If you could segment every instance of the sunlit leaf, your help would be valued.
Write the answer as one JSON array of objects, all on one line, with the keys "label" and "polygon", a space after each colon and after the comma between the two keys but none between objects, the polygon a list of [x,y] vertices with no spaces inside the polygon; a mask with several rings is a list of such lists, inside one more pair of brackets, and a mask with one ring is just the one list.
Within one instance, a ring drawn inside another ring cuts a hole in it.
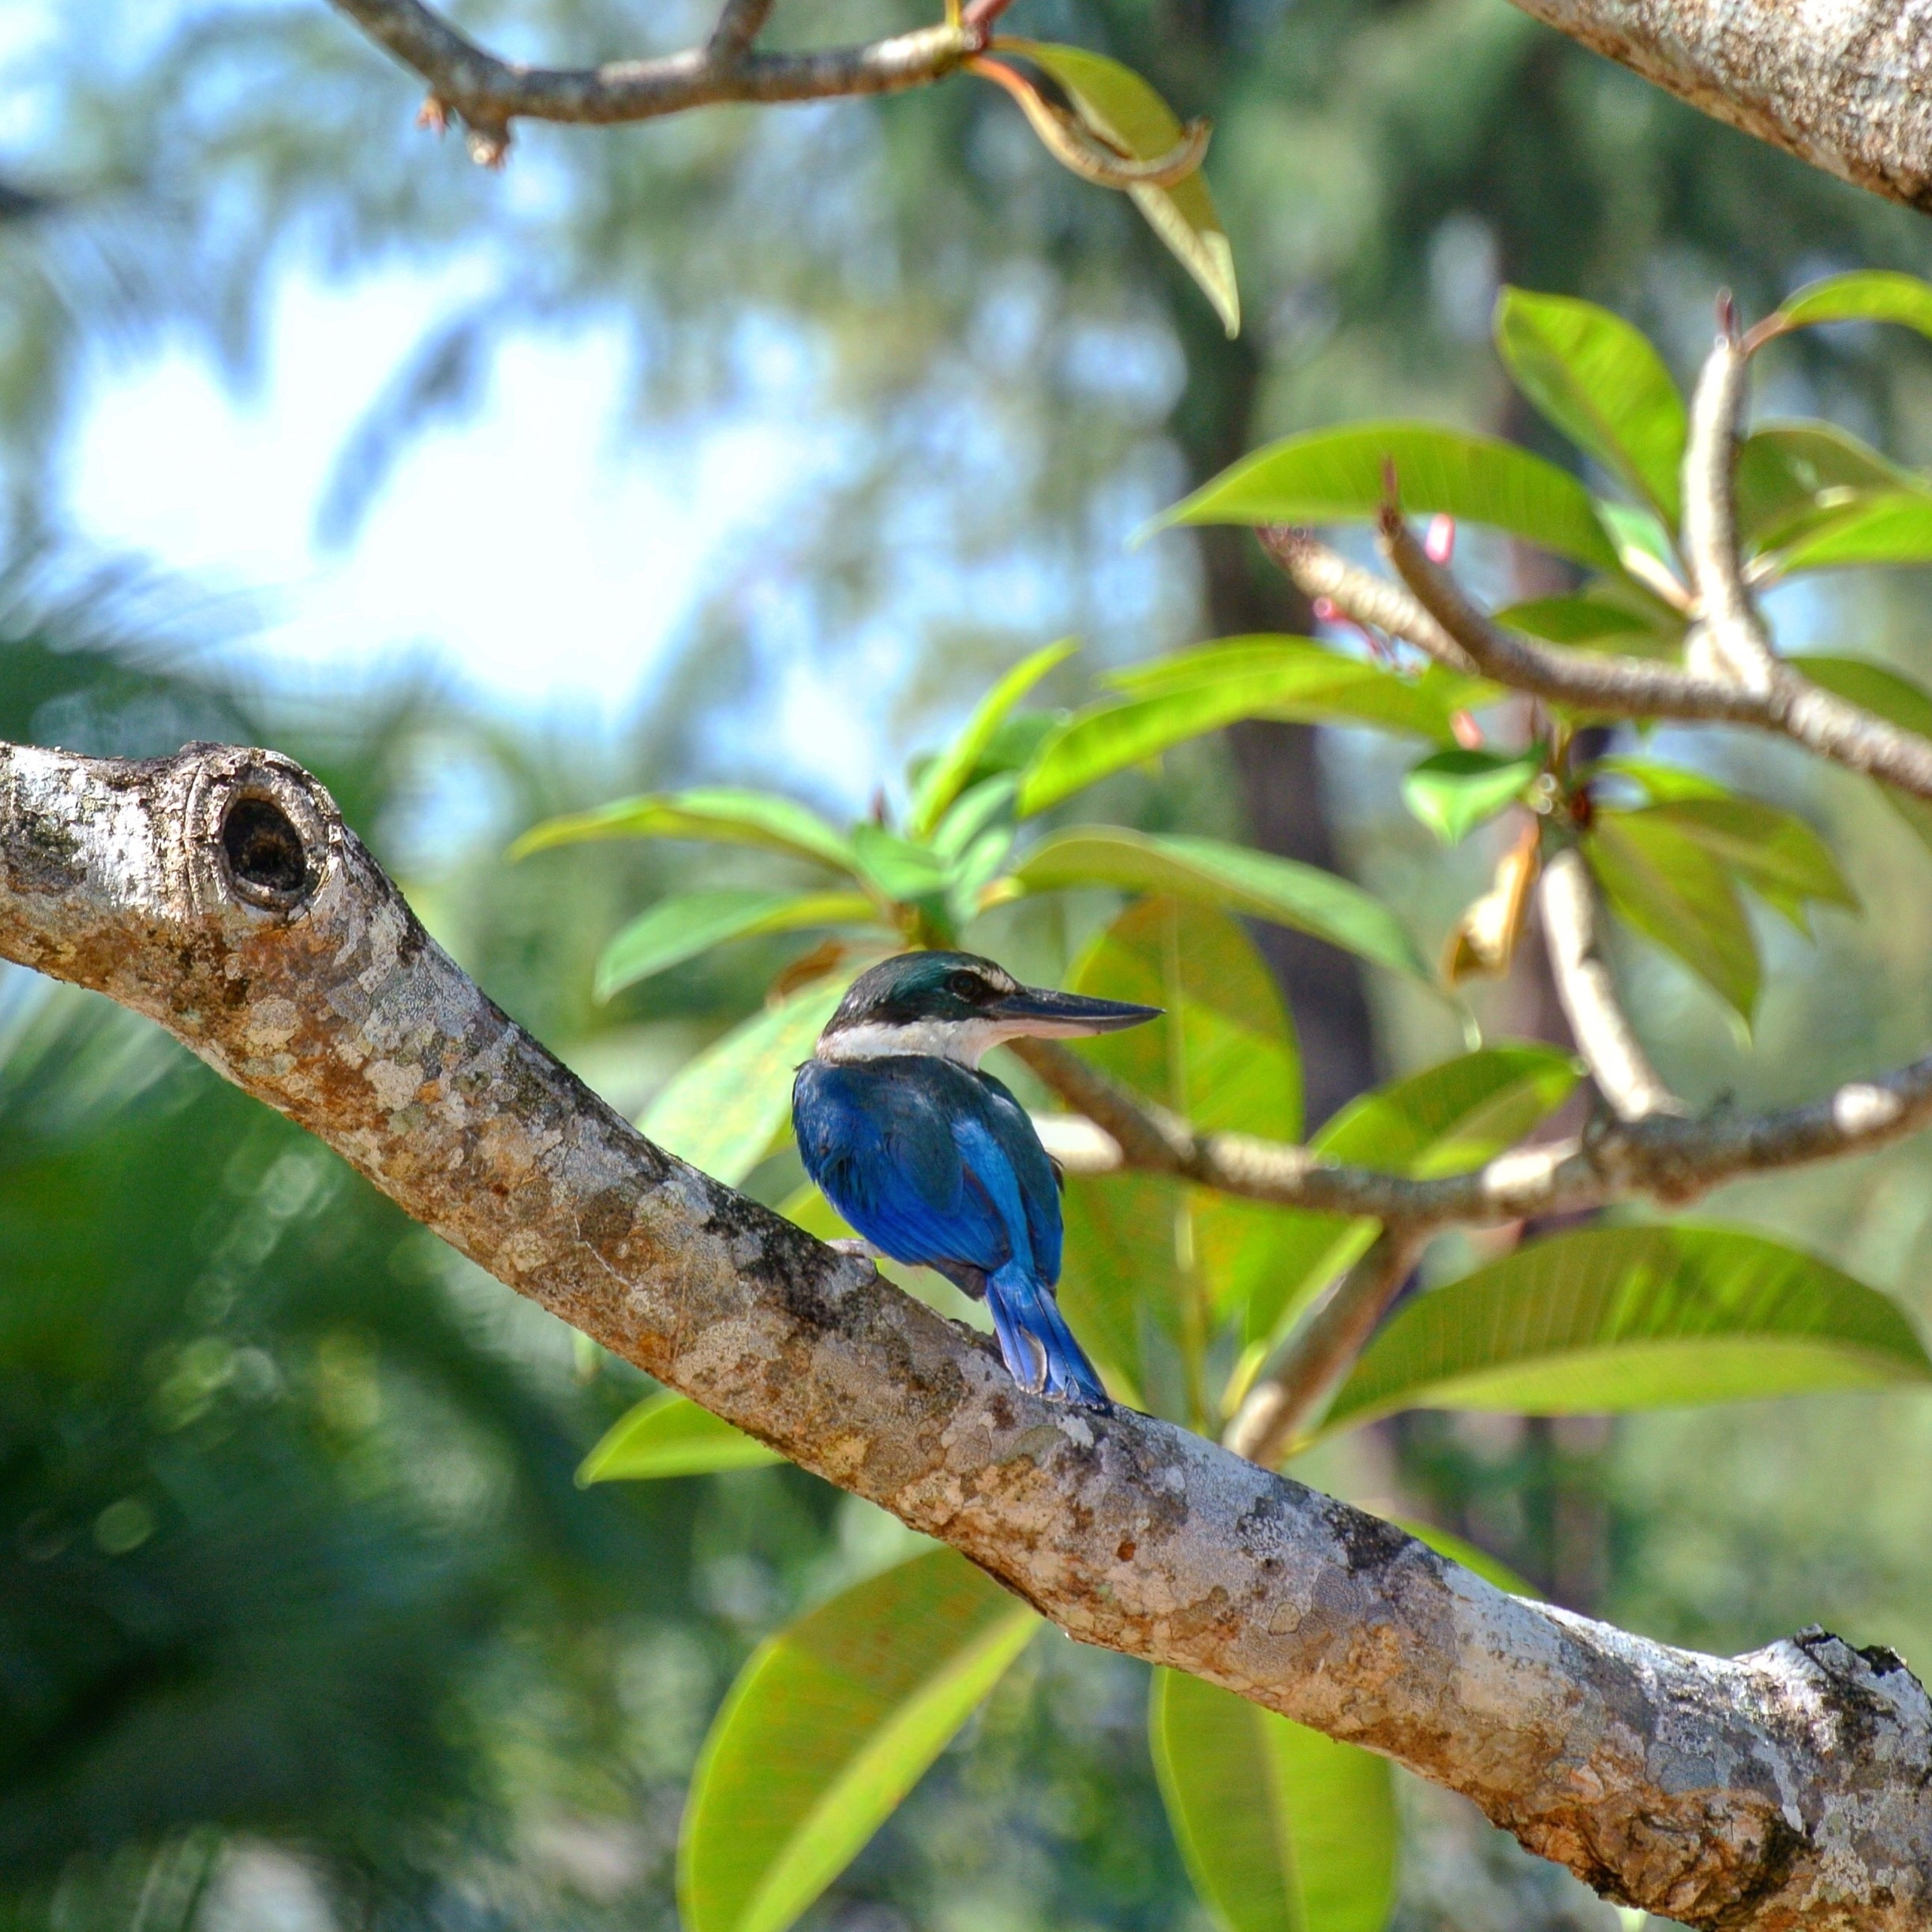
[{"label": "sunlit leaf", "polygon": [[[1276,981],[1246,934],[1235,921],[1197,904],[1155,897],[1131,906],[1086,950],[1069,983],[1081,994],[1162,1006],[1161,1023],[1082,1043],[1080,1053],[1118,1081],[1181,1112],[1206,1131],[1239,1131],[1292,1143],[1301,1131],[1301,1076],[1295,1035]],[[1067,1189],[1067,1244],[1061,1299],[1076,1329],[1138,1388],[1147,1383],[1143,1318],[1163,1327],[1178,1349],[1193,1348],[1271,1271],[1268,1239],[1283,1211],[1140,1174],[1070,1178]]]},{"label": "sunlit leaf", "polygon": [[687,1932],[784,1932],[822,1893],[897,1807],[1040,1627],[1040,1619],[953,1550],[925,1553],[850,1589],[759,1646],[741,1672],[706,1739],[687,1803],[679,1849],[679,1906]]},{"label": "sunlit leaf", "polygon": [[1448,847],[1458,844],[1470,832],[1520,799],[1543,766],[1543,751],[1540,746],[1514,758],[1458,747],[1435,754],[1412,768],[1402,781],[1402,796],[1410,813]]},{"label": "sunlit leaf", "polygon": [[1009,770],[980,781],[958,798],[946,811],[931,835],[931,848],[944,859],[956,859],[1007,809],[1017,796],[1020,775]]},{"label": "sunlit leaf", "polygon": [[1541,1594],[1508,1566],[1465,1537],[1416,1519],[1398,1517],[1388,1519],[1431,1548],[1508,1594],[1540,1601]]},{"label": "sunlit leaf", "polygon": [[776,1005],[765,1008],[687,1064],[653,1100],[638,1125],[649,1139],[727,1185],[736,1185],[766,1156],[787,1122],[793,1071],[807,1057],[853,975],[848,972],[813,983]]},{"label": "sunlit leaf", "polygon": [[1900,467],[1848,432],[1822,421],[1766,424],[1753,431],[1741,446],[1735,474],[1736,511],[1740,536],[1754,549],[1778,543],[1794,520],[1812,514],[1837,500],[1840,507],[1862,496],[1925,489],[1925,480]]},{"label": "sunlit leaf", "polygon": [[852,842],[859,872],[890,900],[910,902],[945,892],[951,871],[945,859],[930,846],[904,839],[881,826],[863,822],[852,829]]},{"label": "sunlit leaf", "polygon": [[1684,619],[1660,600],[1638,594],[1627,579],[1620,579],[1613,594],[1608,590],[1529,600],[1503,608],[1495,613],[1500,624],[1549,642],[1637,656],[1670,658],[1681,649],[1685,628]]},{"label": "sunlit leaf", "polygon": [[1896,492],[1861,496],[1840,510],[1828,510],[1779,552],[1780,568],[1787,576],[1803,571],[1864,566],[1932,564],[1932,493]]},{"label": "sunlit leaf", "polygon": [[1378,516],[1386,490],[1385,470],[1391,462],[1396,470],[1401,507],[1410,514],[1442,514],[1501,530],[1593,567],[1616,568],[1618,557],[1587,492],[1574,477],[1510,444],[1433,425],[1398,421],[1360,423],[1305,433],[1274,444],[1239,461],[1164,515],[1159,523],[1317,524],[1372,520]]},{"label": "sunlit leaf", "polygon": [[1371,1753],[1306,1728],[1199,1679],[1163,1669],[1156,1671],[1150,1708],[1151,1750],[1170,1822],[1195,1887],[1227,1932],[1381,1932],[1394,1906],[1398,1829],[1390,1765]]},{"label": "sunlit leaf", "polygon": [[1729,1230],[1668,1226],[1589,1229],[1551,1237],[1410,1303],[1371,1344],[1335,1399],[1324,1427],[1331,1431],[1406,1408],[1477,1409],[1549,1414],[1599,1413],[1932,1380],[1932,1364],[1908,1318],[1889,1299],[1811,1256],[1756,1235]]},{"label": "sunlit leaf", "polygon": [[671,794],[650,794],[618,800],[593,810],[549,820],[524,833],[510,849],[513,858],[555,846],[591,840],[635,837],[681,839],[748,844],[778,851],[851,871],[855,863],[850,842],[815,814],[781,796],[731,788],[706,788]]},{"label": "sunlit leaf", "polygon": [[1835,275],[1806,285],[1782,304],[1772,319],[1781,329],[1847,321],[1879,321],[1896,323],[1932,336],[1932,284],[1907,274],[1884,271],[1859,271]]},{"label": "sunlit leaf", "polygon": [[593,992],[599,1001],[731,939],[808,927],[877,921],[878,910],[869,900],[854,893],[797,894],[732,889],[679,894],[660,901],[620,930],[606,947],[597,962]]},{"label": "sunlit leaf", "polygon": [[1636,930],[1676,956],[1748,1021],[1754,1009],[1762,976],[1755,938],[1728,870],[1702,844],[1653,810],[1631,812],[1599,811],[1582,849],[1612,909]]},{"label": "sunlit leaf", "polygon": [[[1312,1148],[1338,1162],[1417,1178],[1432,1178],[1478,1168],[1515,1145],[1567,1099],[1580,1075],[1571,1056],[1546,1046],[1521,1043],[1488,1047],[1446,1061],[1361,1096],[1334,1116],[1313,1138]],[[1365,1252],[1377,1228],[1373,1220],[1297,1211],[1290,1216],[1294,1231],[1276,1235],[1271,1278],[1254,1294],[1247,1310],[1248,1368],[1258,1367],[1260,1354],[1316,1292]]]},{"label": "sunlit leaf", "polygon": [[1013,710],[1043,677],[1078,650],[1076,641],[1066,638],[1035,652],[1005,672],[979,703],[957,736],[922,773],[912,803],[908,826],[915,837],[929,838],[978,767],[990,742]]},{"label": "sunlit leaf", "polygon": [[1804,904],[1812,900],[1855,909],[1859,903],[1829,848],[1810,828],[1794,815],[1754,799],[1735,797],[1685,798],[1654,805],[1646,816],[1680,829],[1728,867],[1734,874],[1805,930]]},{"label": "sunlit leaf", "polygon": [[[1140,160],[1155,160],[1174,152],[1185,133],[1179,119],[1149,84],[1129,67],[1083,47],[1002,37],[998,50],[1018,54],[1043,69],[1064,89],[1084,122],[1126,153]],[[1142,215],[1208,298],[1230,339],[1239,334],[1241,310],[1232,249],[1203,174],[1198,169],[1168,187],[1136,185],[1126,190]]]},{"label": "sunlit leaf", "polygon": [[661,1478],[769,1466],[784,1459],[776,1451],[675,1391],[666,1391],[644,1399],[613,1425],[586,1456],[576,1474],[579,1486],[612,1480]]},{"label": "sunlit leaf", "polygon": [[1498,298],[1495,320],[1496,347],[1519,388],[1552,423],[1653,507],[1672,530],[1679,521],[1679,478],[1687,432],[1686,406],[1667,368],[1645,335],[1619,316],[1587,301],[1506,286]]},{"label": "sunlit leaf", "polygon": [[[1932,694],[1891,668],[1863,660],[1825,656],[1807,656],[1790,659],[1792,667],[1815,683],[1893,724],[1932,740]],[[1880,786],[1888,802],[1929,849],[1932,849],[1932,803],[1888,784]]]},{"label": "sunlit leaf", "polygon": [[1595,506],[1599,519],[1608,532],[1623,568],[1642,580],[1664,575],[1676,581],[1680,574],[1672,533],[1654,511],[1646,506],[1599,500]]},{"label": "sunlit leaf", "polygon": [[1017,806],[1022,817],[1039,812],[1103,777],[1151,759],[1174,745],[1245,718],[1370,724],[1450,743],[1451,716],[1472,695],[1460,687],[1471,680],[1416,680],[1299,638],[1235,638],[1159,666],[1159,678],[1130,687],[1130,695],[1078,713],[1046,739],[1023,780]]},{"label": "sunlit leaf", "polygon": [[1021,891],[1040,892],[1082,885],[1110,885],[1131,891],[1173,894],[1311,932],[1373,963],[1423,979],[1430,975],[1408,932],[1387,908],[1350,882],[1315,867],[1206,838],[1143,834],[1110,826],[1077,827],[1050,837],[1028,853],[1011,876]]}]

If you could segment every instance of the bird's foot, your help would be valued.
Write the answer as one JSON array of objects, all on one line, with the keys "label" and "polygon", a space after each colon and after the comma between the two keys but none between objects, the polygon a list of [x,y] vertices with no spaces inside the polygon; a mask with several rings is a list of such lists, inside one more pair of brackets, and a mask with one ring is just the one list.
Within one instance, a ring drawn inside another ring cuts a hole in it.
[{"label": "bird's foot", "polygon": [[883,1257],[880,1250],[863,1237],[837,1237],[826,1244],[841,1255],[858,1261],[867,1266],[875,1276],[880,1276],[877,1262]]}]

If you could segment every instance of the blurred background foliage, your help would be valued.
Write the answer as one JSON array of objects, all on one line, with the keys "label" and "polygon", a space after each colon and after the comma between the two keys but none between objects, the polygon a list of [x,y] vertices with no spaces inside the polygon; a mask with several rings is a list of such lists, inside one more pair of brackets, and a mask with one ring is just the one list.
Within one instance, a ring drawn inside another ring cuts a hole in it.
[{"label": "blurred background foliage", "polygon": [[[1014,29],[1113,51],[1219,129],[1208,169],[1233,237],[1249,324],[1234,343],[1123,204],[1056,169],[1001,97],[968,81],[869,106],[717,113],[635,130],[525,130],[500,177],[414,130],[408,82],[323,4],[74,0],[7,79],[18,112],[0,152],[0,433],[6,458],[0,733],[94,751],[159,753],[195,736],[271,741],[316,767],[443,938],[496,998],[630,1111],[761,993],[787,950],[754,941],[597,1005],[591,971],[614,930],[694,869],[675,849],[607,844],[504,864],[516,831],[623,792],[721,777],[771,782],[770,710],[802,670],[882,721],[876,770],[792,773],[801,795],[883,785],[1020,651],[1077,628],[1103,661],[1305,621],[1238,532],[1121,543],[1140,520],[1265,436],[1352,415],[1418,414],[1508,432],[1569,460],[1509,399],[1486,336],[1499,282],[1591,296],[1638,320],[1687,375],[1721,281],[1754,316],[1810,275],[1848,266],[1932,267],[1923,220],[1827,180],[1667,99],[1492,0],[1020,0]],[[0,1923],[24,1931],[669,1923],[677,1805],[711,1710],[759,1637],[908,1548],[895,1525],[788,1469],[576,1491],[575,1463],[642,1386],[414,1230],[354,1176],[125,1014],[9,977],[0,1098]],[[245,385],[280,276],[354,275],[399,261],[447,273],[454,295],[360,420],[344,420],[318,537],[350,543],[414,436],[487,400],[492,364],[516,339],[615,322],[630,349],[631,432],[682,435],[733,411],[781,409],[822,434],[826,455],[684,631],[632,719],[594,739],[533,724],[426,670],[359,688],[278,685],[227,638],[216,668],[193,588],[148,570],[103,574],[62,526],[58,477],[91,356],[185,341]],[[1564,1601],[1672,1640],[1738,1650],[1814,1620],[1932,1661],[1932,1417],[1908,1396],[1861,1395],[1601,1422],[1411,1415],[1313,1453],[1297,1473],[1470,1536]],[[1145,1744],[1144,1672],[1056,1639],[1040,1643],[814,1916],[825,1927],[1153,1927],[1198,1914],[1163,1828]],[[1815,945],[1762,926],[1769,989],[1751,1043],[1670,962],[1634,946],[1621,961],[1639,1023],[1673,1083],[1696,1099],[1785,1099],[1922,1050],[1932,1029],[1932,861],[1865,790],[1770,747],[1723,744],[1695,754],[1822,827],[1872,918],[1822,914]],[[1256,841],[1354,872],[1436,945],[1497,856],[1481,839],[1448,861],[1397,805],[1398,753],[1355,735],[1254,725],[1110,784],[1099,816]],[[1921,1145],[1734,1192],[1713,1208],[1813,1247],[1932,1319],[1932,1156]],[[1405,1780],[1404,1930],[1613,1926],[1616,1915],[1445,1798]],[[1305,940],[1264,935],[1297,1015],[1316,1119],[1368,1082],[1457,1050],[1449,1018]],[[1761,408],[1831,414],[1908,462],[1932,459],[1932,365],[1914,339],[1840,328],[1781,350]],[[702,36],[697,7],[508,0],[457,10],[506,53],[561,61],[654,51]],[[1781,638],[1932,668],[1922,580],[1837,578],[1778,600]],[[1113,909],[1104,895],[1012,923],[1011,963],[1050,979]],[[780,7],[778,42],[855,38],[914,20],[882,0]],[[1484,1010],[1501,1032],[1553,1031],[1532,957]],[[1529,559],[1470,545],[1473,577],[1501,597],[1544,590]]]}]

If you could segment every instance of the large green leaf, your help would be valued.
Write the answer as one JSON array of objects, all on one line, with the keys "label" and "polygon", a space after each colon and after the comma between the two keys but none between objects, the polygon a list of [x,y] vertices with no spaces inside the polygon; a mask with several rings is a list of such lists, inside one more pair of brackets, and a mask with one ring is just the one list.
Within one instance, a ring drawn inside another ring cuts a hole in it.
[{"label": "large green leaf", "polygon": [[1500,293],[1494,322],[1497,348],[1518,388],[1552,423],[1653,507],[1673,530],[1679,519],[1680,473],[1687,433],[1687,410],[1676,384],[1657,351],[1639,331],[1609,311],[1580,300],[1506,287]]},{"label": "large green leaf", "polygon": [[679,1902],[687,1932],[784,1932],[821,1894],[900,1803],[1041,1626],[1038,1616],[954,1552],[938,1548],[852,1587],[761,1646],[747,1662],[712,1727],[694,1777],[679,1845]]},{"label": "large green leaf", "polygon": [[751,1017],[687,1064],[653,1101],[638,1125],[648,1138],[720,1181],[735,1186],[766,1155],[788,1118],[792,1074],[811,1050],[853,975],[848,972],[817,981]]},{"label": "large green leaf", "polygon": [[1759,958],[1751,927],[1728,868],[1705,845],[1664,817],[1661,807],[1630,812],[1600,811],[1583,846],[1585,855],[1612,909],[1635,929],[1676,956],[1749,1022],[1762,980]]},{"label": "large green leaf", "polygon": [[1079,649],[1076,641],[1066,638],[1034,652],[1007,672],[981,700],[957,735],[920,776],[909,814],[908,829],[916,838],[930,838],[976,769],[999,729],[1017,705],[1044,676]]},{"label": "large green leaf", "polygon": [[[1932,740],[1932,695],[1894,670],[1866,661],[1828,656],[1792,657],[1792,666],[1814,683],[1900,727]],[[1932,803],[1887,784],[1880,788],[1889,803],[1928,848],[1932,848]]]},{"label": "large green leaf", "polygon": [[[1436,1178],[1477,1168],[1515,1144],[1567,1098],[1580,1075],[1574,1058],[1549,1046],[1522,1043],[1487,1047],[1440,1064],[1360,1097],[1332,1118],[1313,1139],[1313,1150],[1339,1163],[1419,1178]],[[1248,1303],[1244,1340],[1249,1346],[1236,1385],[1242,1389],[1268,1348],[1317,1291],[1367,1249],[1378,1225],[1371,1220],[1295,1211],[1275,1239],[1272,1274]]]},{"label": "large green leaf", "polygon": [[1497,528],[1593,567],[1615,569],[1618,556],[1583,485],[1556,466],[1507,443],[1432,425],[1400,421],[1361,423],[1293,436],[1257,451],[1212,479],[1159,519],[1163,523],[1324,523],[1372,520],[1378,515],[1386,492],[1385,470],[1395,465],[1402,508],[1410,514],[1438,513]]},{"label": "large green leaf", "polygon": [[1169,1818],[1196,1888],[1227,1932],[1381,1932],[1394,1905],[1398,1829],[1390,1765],[1373,1754],[1306,1728],[1196,1678],[1157,1669],[1150,1705],[1151,1749]]},{"label": "large green leaf", "polygon": [[1432,975],[1410,934],[1387,907],[1346,880],[1316,868],[1207,838],[1144,834],[1110,826],[1076,827],[1050,837],[1029,852],[1010,876],[1020,891],[1036,893],[1083,885],[1110,885],[1131,891],[1179,896],[1309,931],[1370,961],[1427,981]]},{"label": "large green leaf", "polygon": [[1855,909],[1859,903],[1828,847],[1801,818],[1754,799],[1728,796],[1685,798],[1654,805],[1644,816],[1679,829],[1730,868],[1733,874],[1800,928],[1809,930],[1804,910],[1808,901],[1818,901]]},{"label": "large green leaf", "polygon": [[1780,552],[1780,568],[1786,576],[1808,570],[1876,565],[1906,565],[1932,563],[1932,493],[1902,491],[1860,496],[1841,508],[1828,508],[1793,537]]},{"label": "large green leaf", "polygon": [[598,1001],[609,1000],[616,992],[732,939],[813,927],[877,922],[879,912],[871,901],[857,893],[776,893],[750,889],[721,889],[676,895],[660,901],[620,930],[599,956],[593,990]]},{"label": "large green leaf", "polygon": [[788,853],[850,872],[855,863],[850,842],[815,814],[781,796],[733,788],[706,788],[671,794],[650,794],[618,800],[591,811],[553,818],[526,832],[511,848],[511,857],[570,843],[607,838],[643,837],[680,839],[747,844]]},{"label": "large green leaf", "polygon": [[[1173,152],[1183,138],[1185,129],[1164,100],[1139,74],[1117,62],[1082,47],[1002,37],[995,43],[999,51],[1014,52],[1038,65],[1065,90],[1084,122],[1125,152],[1140,160],[1155,160]],[[1241,309],[1231,246],[1202,172],[1198,169],[1168,187],[1137,185],[1126,190],[1150,226],[1209,299],[1230,339],[1240,332]]]},{"label": "large green leaf", "polygon": [[1537,746],[1513,757],[1458,747],[1435,754],[1412,768],[1402,781],[1402,795],[1410,812],[1446,845],[1455,846],[1472,830],[1521,798],[1543,766],[1543,747]]},{"label": "large green leaf", "polygon": [[1023,780],[1017,807],[1021,816],[1035,814],[1112,773],[1144,762],[1178,743],[1249,717],[1294,721],[1365,723],[1451,743],[1452,713],[1466,702],[1466,680],[1414,680],[1299,638],[1255,638],[1230,640],[1151,668],[1157,676],[1130,687],[1131,695],[1087,709],[1068,721],[1045,740]]},{"label": "large green leaf", "polygon": [[1769,423],[1753,431],[1741,446],[1735,476],[1739,533],[1753,549],[1777,544],[1795,521],[1825,508],[1874,494],[1923,490],[1924,480],[1901,468],[1848,432],[1825,421]]},{"label": "large green leaf", "polygon": [[1409,1304],[1371,1344],[1335,1398],[1324,1427],[1332,1431],[1406,1408],[1477,1409],[1553,1414],[1615,1411],[1932,1380],[1932,1364],[1908,1320],[1890,1300],[1814,1257],[1754,1234],[1720,1228],[1653,1226],[1589,1229],[1547,1238]]},{"label": "large green leaf", "polygon": [[1844,321],[1882,321],[1900,324],[1932,336],[1932,285],[1915,277],[1896,271],[1863,271],[1837,275],[1806,285],[1787,300],[1769,320],[1781,329]]},{"label": "large green leaf", "polygon": [[676,1392],[666,1391],[644,1399],[614,1424],[585,1458],[576,1475],[580,1487],[610,1480],[661,1478],[769,1466],[784,1459],[777,1452]]},{"label": "large green leaf", "polygon": [[[1084,1042],[1082,1055],[1135,1091],[1180,1110],[1207,1131],[1239,1131],[1292,1142],[1301,1131],[1301,1079],[1296,1039],[1275,979],[1238,923],[1198,904],[1153,897],[1133,904],[1086,950],[1070,979],[1076,991],[1163,1007],[1161,1024]],[[1147,1322],[1163,1330],[1181,1355],[1198,1354],[1210,1329],[1271,1272],[1270,1236],[1290,1218],[1279,1211],[1140,1174],[1073,1178],[1068,1185],[1066,1253],[1061,1297],[1073,1324],[1129,1387],[1148,1387]]]},{"label": "large green leaf", "polygon": [[863,822],[853,828],[852,842],[859,874],[874,885],[889,900],[911,902],[944,893],[953,871],[946,859],[928,844],[905,839],[880,826]]},{"label": "large green leaf", "polygon": [[1674,657],[1681,646],[1686,626],[1683,617],[1660,600],[1640,591],[1627,579],[1603,579],[1582,593],[1528,600],[1503,608],[1496,614],[1499,623],[1548,642],[1645,657]]}]

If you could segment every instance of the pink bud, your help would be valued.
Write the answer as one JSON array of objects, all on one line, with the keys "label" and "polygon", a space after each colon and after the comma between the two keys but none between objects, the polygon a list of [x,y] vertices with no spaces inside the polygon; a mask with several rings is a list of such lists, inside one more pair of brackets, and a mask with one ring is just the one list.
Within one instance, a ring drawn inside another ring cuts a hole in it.
[{"label": "pink bud", "polygon": [[1312,602],[1312,615],[1316,622],[1324,623],[1332,623],[1340,620],[1341,614],[1333,600],[1326,596],[1317,596]]},{"label": "pink bud", "polygon": [[1451,728],[1458,746],[1466,750],[1476,750],[1482,746],[1484,740],[1481,728],[1473,715],[1466,710],[1458,710],[1451,713]]},{"label": "pink bud", "polygon": [[1424,549],[1430,560],[1440,566],[1447,566],[1452,559],[1456,535],[1455,519],[1447,515],[1438,515],[1432,518],[1425,540]]}]

